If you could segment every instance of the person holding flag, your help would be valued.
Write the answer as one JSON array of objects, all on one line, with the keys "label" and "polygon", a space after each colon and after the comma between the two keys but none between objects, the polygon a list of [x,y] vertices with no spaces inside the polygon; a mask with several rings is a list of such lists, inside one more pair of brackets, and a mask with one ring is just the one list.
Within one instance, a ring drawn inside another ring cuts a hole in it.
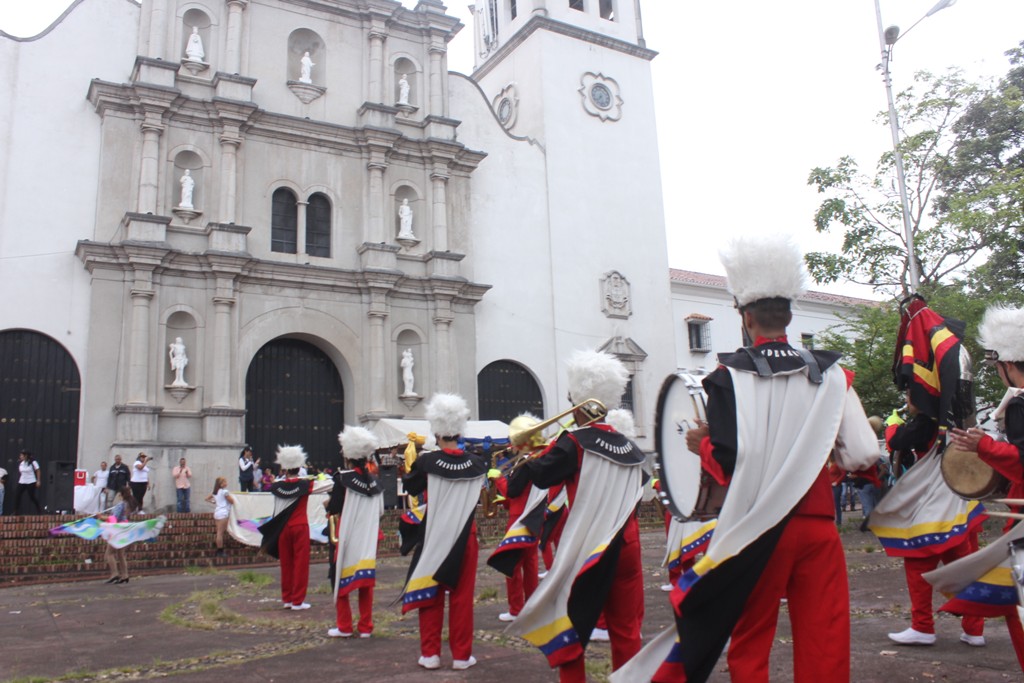
[{"label": "person holding flag", "polygon": [[[911,624],[906,630],[887,634],[890,640],[900,645],[929,646],[936,642],[932,604],[932,589],[923,574],[977,551],[977,534],[986,516],[980,502],[963,500],[946,485],[941,472],[941,452],[945,448],[948,429],[962,424],[974,412],[972,395],[969,389],[969,360],[962,351],[963,322],[945,318],[930,309],[922,296],[914,295],[904,301],[892,374],[898,387],[906,391],[910,420],[905,423],[897,414],[886,420],[886,441],[900,469],[907,468],[884,499],[876,507],[867,523],[889,556],[903,558],[911,609]],[[969,646],[985,646],[983,618],[964,616],[960,640]]]},{"label": "person holding flag", "polygon": [[612,681],[706,682],[731,636],[727,658],[731,679],[748,683],[768,683],[768,663],[782,598],[787,598],[793,637],[794,681],[842,683],[850,679],[850,618],[845,557],[837,528],[826,465],[831,452],[839,466],[848,471],[866,470],[878,459],[877,444],[849,375],[838,363],[839,354],[790,346],[785,331],[792,318],[791,303],[805,292],[807,276],[801,252],[788,237],[755,236],[737,240],[720,253],[730,288],[752,345],[719,357],[720,366],[702,381],[707,395],[707,423],[685,433],[687,447],[701,458],[703,468],[720,483],[730,486],[705,554],[683,575],[671,593],[677,629],[662,633],[625,667],[612,676]]},{"label": "person holding flag", "polygon": [[367,462],[378,446],[378,440],[373,433],[363,427],[347,426],[339,435],[343,458],[349,469],[335,474],[335,484],[328,506],[328,513],[340,516],[336,524],[336,537],[331,539],[337,546],[334,577],[334,592],[336,603],[336,626],[328,630],[328,636],[346,638],[353,636],[353,618],[348,595],[357,589],[359,610],[358,630],[360,638],[369,638],[373,630],[373,594],[376,572],[376,558],[380,518],[383,513],[383,496],[377,478],[368,471]]}]

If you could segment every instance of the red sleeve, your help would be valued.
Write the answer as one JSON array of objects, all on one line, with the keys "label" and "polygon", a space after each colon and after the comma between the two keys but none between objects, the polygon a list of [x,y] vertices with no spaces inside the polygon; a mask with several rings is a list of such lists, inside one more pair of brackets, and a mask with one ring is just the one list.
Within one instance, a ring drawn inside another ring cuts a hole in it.
[{"label": "red sleeve", "polygon": [[728,484],[731,478],[726,476],[719,463],[713,456],[714,447],[709,436],[705,436],[700,443],[700,456],[702,468],[712,476],[716,482],[723,486]]},{"label": "red sleeve", "polygon": [[854,372],[844,367],[843,371],[846,377],[847,387],[848,389],[852,387],[855,376]]},{"label": "red sleeve", "polygon": [[1017,483],[1024,482],[1024,466],[1022,462],[1020,450],[1014,445],[1010,443],[997,441],[987,435],[980,440],[978,447],[978,454],[980,458],[1011,481]]},{"label": "red sleeve", "polygon": [[508,497],[508,483],[506,477],[502,476],[494,480],[495,489],[497,493],[504,497]]}]

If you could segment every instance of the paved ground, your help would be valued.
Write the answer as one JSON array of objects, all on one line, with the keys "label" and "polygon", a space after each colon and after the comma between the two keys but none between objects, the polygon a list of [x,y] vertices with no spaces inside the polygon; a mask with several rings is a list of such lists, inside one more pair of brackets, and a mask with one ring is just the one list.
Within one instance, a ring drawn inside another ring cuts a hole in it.
[{"label": "paved ground", "polygon": [[[464,681],[556,682],[538,650],[504,637],[496,615],[505,610],[503,579],[481,561],[475,615],[477,667],[466,672],[452,672],[450,654],[443,653],[443,669],[429,672],[417,667],[418,648],[415,615],[403,618],[391,603],[397,597],[407,564],[404,558],[383,559],[379,571],[374,638],[363,640],[327,639],[326,630],[334,621],[323,564],[312,567],[312,609],[300,613],[279,610],[277,570],[196,571],[171,575],[135,577],[125,586],[95,582],[16,587],[0,590],[0,681],[146,680],[171,676],[178,682],[269,681],[401,681],[405,683]],[[946,615],[938,618],[939,644],[926,648],[895,647],[885,636],[908,625],[907,601],[901,563],[884,557],[872,536],[855,530],[860,518],[854,512],[843,531],[851,577],[853,680],[859,683],[915,681],[985,682],[1023,679],[1002,622],[987,622],[985,648],[971,648],[959,642],[959,621]],[[657,565],[661,558],[663,535],[644,534],[646,577],[645,637],[671,625],[665,594],[658,590],[665,577]],[[783,611],[773,652],[771,681],[792,681],[788,619]],[[608,645],[595,643],[587,653],[593,681],[604,681],[608,670]],[[721,683],[729,680],[724,657],[711,681]]]}]

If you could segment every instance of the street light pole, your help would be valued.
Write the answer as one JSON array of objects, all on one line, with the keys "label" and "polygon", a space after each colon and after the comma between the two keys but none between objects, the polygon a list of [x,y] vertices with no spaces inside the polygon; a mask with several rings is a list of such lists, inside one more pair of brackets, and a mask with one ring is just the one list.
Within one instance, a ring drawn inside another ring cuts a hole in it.
[{"label": "street light pole", "polygon": [[900,143],[898,117],[894,102],[889,62],[892,46],[898,38],[899,33],[898,28],[887,30],[883,29],[880,5],[880,0],[874,0],[882,60],[881,64],[888,105],[888,111],[893,147],[898,186],[901,202],[906,245],[908,256],[910,293],[916,293],[920,285],[920,277],[914,244],[914,233],[912,224]]}]

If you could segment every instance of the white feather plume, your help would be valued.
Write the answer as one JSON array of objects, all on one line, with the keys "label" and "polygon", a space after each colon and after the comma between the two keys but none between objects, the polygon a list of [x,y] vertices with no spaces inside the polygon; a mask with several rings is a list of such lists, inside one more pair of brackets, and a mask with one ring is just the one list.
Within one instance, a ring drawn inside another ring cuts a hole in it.
[{"label": "white feather plume", "polygon": [[788,235],[757,235],[735,239],[725,248],[720,251],[720,259],[726,271],[729,289],[741,307],[760,299],[773,298],[797,299],[807,291],[808,275],[800,249]]},{"label": "white feather plume", "polygon": [[307,455],[301,446],[279,446],[277,450],[277,463],[284,470],[290,470],[297,469],[305,465],[307,459]]},{"label": "white feather plume", "polygon": [[464,399],[458,395],[441,393],[433,396],[427,404],[425,410],[425,416],[431,426],[432,433],[438,436],[449,437],[463,434],[470,412]]},{"label": "white feather plume", "polygon": [[608,411],[605,421],[618,432],[630,439],[636,439],[636,427],[634,417],[631,411],[621,408]]},{"label": "white feather plume", "polygon": [[987,309],[979,326],[978,334],[982,345],[985,349],[995,351],[998,355],[998,360],[1019,362],[1024,360],[1024,309],[999,305],[995,305]]},{"label": "white feather plume", "polygon": [[357,426],[346,426],[343,431],[339,433],[338,438],[345,458],[351,460],[365,460],[380,446],[377,438],[372,432],[365,428]]},{"label": "white feather plume", "polygon": [[575,404],[588,399],[595,399],[603,403],[606,408],[610,410],[619,407],[623,393],[629,378],[628,372],[623,364],[615,357],[607,353],[590,350],[576,350],[570,357],[567,363],[568,389],[571,401]]}]

